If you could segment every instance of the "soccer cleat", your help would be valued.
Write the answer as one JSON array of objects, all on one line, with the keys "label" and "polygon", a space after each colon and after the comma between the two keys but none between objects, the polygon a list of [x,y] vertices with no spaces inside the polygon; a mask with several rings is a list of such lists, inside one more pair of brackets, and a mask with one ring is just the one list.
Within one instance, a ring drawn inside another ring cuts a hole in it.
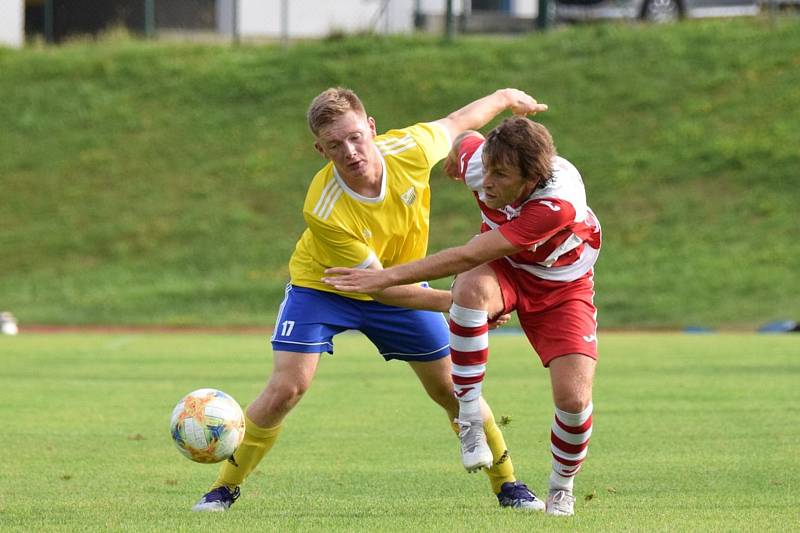
[{"label": "soccer cleat", "polygon": [[550,489],[546,504],[546,513],[555,516],[570,516],[574,515],[574,505],[575,499],[571,491],[559,489]]},{"label": "soccer cleat", "polygon": [[490,468],[493,463],[493,456],[487,442],[482,422],[480,419],[468,420],[457,419],[453,421],[459,425],[459,437],[461,444],[461,449],[462,463],[466,470],[470,473],[480,470],[482,468]]},{"label": "soccer cleat", "polygon": [[545,503],[541,500],[522,482],[516,481],[514,482],[507,482],[502,484],[500,493],[497,494],[500,506],[504,507],[536,511],[543,511],[545,508]]},{"label": "soccer cleat", "polygon": [[232,491],[225,486],[221,486],[212,490],[206,494],[192,507],[192,511],[199,512],[224,512],[239,498],[240,492],[239,486]]}]

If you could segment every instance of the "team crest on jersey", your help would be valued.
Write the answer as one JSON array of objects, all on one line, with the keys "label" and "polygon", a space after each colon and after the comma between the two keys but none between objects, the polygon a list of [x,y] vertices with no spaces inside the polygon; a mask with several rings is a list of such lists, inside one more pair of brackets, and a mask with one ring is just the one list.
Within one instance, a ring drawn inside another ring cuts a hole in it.
[{"label": "team crest on jersey", "polygon": [[412,187],[400,196],[401,199],[406,205],[411,206],[415,201],[417,196],[415,189]]},{"label": "team crest on jersey", "polygon": [[499,210],[505,214],[507,218],[507,220],[511,220],[519,216],[522,208],[515,208],[509,205],[507,205],[499,209]]},{"label": "team crest on jersey", "polygon": [[363,228],[362,230],[362,234],[365,240],[370,240],[372,237],[372,235],[371,231],[367,228]]}]

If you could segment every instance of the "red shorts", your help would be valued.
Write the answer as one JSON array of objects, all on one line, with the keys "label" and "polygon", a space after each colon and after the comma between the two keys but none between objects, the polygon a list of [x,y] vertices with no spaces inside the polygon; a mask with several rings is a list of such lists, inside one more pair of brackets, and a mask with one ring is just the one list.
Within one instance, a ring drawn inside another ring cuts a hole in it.
[{"label": "red shorts", "polygon": [[503,315],[516,310],[523,330],[546,368],[554,358],[569,354],[582,354],[597,360],[597,310],[593,303],[594,289],[592,271],[574,282],[561,282],[544,280],[512,266],[503,258],[489,263],[499,281],[504,303]]}]

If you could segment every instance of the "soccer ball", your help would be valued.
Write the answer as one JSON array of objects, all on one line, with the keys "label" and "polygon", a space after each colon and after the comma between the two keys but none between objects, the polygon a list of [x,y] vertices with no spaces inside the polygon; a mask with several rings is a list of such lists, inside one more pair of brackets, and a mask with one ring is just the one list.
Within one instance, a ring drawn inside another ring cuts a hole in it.
[{"label": "soccer ball", "polygon": [[179,451],[188,458],[198,463],[217,463],[230,457],[242,442],[245,431],[244,413],[238,403],[229,395],[216,389],[205,388],[193,391],[180,400],[172,412],[170,428],[172,438]]}]

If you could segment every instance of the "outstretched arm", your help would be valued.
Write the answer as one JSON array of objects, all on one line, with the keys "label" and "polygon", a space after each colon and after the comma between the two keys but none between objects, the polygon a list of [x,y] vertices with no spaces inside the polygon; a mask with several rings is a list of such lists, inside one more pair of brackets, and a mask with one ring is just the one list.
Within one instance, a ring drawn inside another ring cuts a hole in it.
[{"label": "outstretched arm", "polygon": [[428,288],[418,285],[401,285],[386,288],[377,292],[371,292],[370,295],[377,301],[384,304],[402,307],[443,312],[447,312],[452,304],[452,299],[450,291]]},{"label": "outstretched arm", "polygon": [[516,253],[522,249],[508,241],[499,230],[492,230],[476,237],[464,245],[447,249],[422,259],[383,270],[343,268],[330,268],[325,271],[326,276],[323,281],[341,291],[373,294],[389,287],[431,279],[436,279],[467,271],[477,266],[495,259]]},{"label": "outstretched arm", "polygon": [[538,103],[535,99],[526,93],[517,89],[507,88],[498,90],[491,94],[474,101],[451,113],[446,117],[436,121],[447,129],[450,134],[451,139],[455,139],[460,133],[470,129],[476,130],[484,126],[505,109],[509,109],[516,115],[526,115],[546,111],[549,106]]},{"label": "outstretched arm", "polygon": [[[442,312],[449,312],[452,302],[450,290],[441,290],[423,287],[419,285],[403,285],[388,288],[371,295],[375,300],[385,304],[408,308]],[[511,320],[509,314],[504,314],[490,319],[489,328],[494,329],[502,326]]]},{"label": "outstretched arm", "polygon": [[[373,299],[384,304],[409,308],[444,312],[448,311],[452,303],[450,290],[441,290],[429,288],[416,284],[405,284],[368,292]],[[360,271],[375,272],[383,271],[383,265],[376,259],[364,269],[351,269]]]}]

